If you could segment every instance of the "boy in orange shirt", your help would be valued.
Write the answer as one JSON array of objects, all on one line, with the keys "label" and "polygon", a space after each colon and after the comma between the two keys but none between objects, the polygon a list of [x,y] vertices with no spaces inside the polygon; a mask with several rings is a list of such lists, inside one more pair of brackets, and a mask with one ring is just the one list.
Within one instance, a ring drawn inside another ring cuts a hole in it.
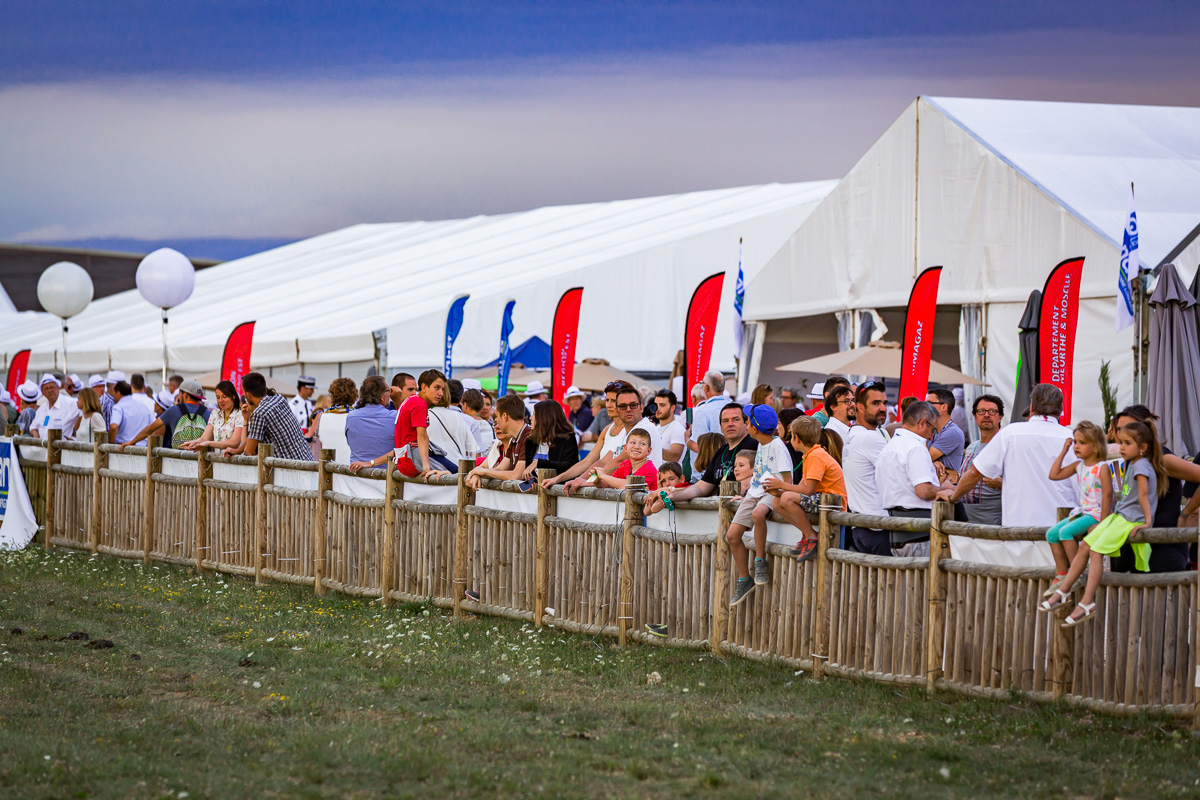
[{"label": "boy in orange shirt", "polygon": [[837,462],[819,443],[822,427],[819,421],[811,417],[804,416],[792,421],[789,431],[793,448],[803,455],[802,479],[796,484],[787,484],[771,478],[765,485],[768,490],[780,492],[775,512],[801,530],[803,536],[791,553],[802,563],[812,558],[817,552],[816,533],[808,516],[802,505],[801,496],[816,497],[823,493],[839,495],[844,509],[847,495],[842,468]]}]

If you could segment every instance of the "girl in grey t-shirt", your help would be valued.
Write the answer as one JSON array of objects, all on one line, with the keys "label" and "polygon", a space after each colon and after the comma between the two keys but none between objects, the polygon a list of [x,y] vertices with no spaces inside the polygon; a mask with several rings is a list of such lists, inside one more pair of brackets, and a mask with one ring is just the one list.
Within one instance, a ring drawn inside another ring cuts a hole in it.
[{"label": "girl in grey t-shirt", "polygon": [[[1088,580],[1082,597],[1063,625],[1069,628],[1096,615],[1095,593],[1103,573],[1103,555],[1116,555],[1135,531],[1149,525],[1153,519],[1158,500],[1166,488],[1167,478],[1160,445],[1149,426],[1139,421],[1123,426],[1118,432],[1120,454],[1124,461],[1119,471],[1120,481],[1114,511],[1097,526],[1083,541],[1061,586],[1070,588],[1082,573],[1085,566],[1089,567]],[[1138,571],[1148,572],[1150,544],[1132,543]],[[1067,602],[1071,596],[1060,588],[1038,607],[1044,611],[1051,611]]]}]

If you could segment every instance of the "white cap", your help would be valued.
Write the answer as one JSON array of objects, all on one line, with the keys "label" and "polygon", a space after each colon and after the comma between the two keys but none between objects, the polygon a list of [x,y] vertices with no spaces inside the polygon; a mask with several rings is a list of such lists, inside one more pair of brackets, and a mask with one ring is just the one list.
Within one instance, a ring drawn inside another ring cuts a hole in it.
[{"label": "white cap", "polygon": [[106,376],[106,383],[113,384],[127,380],[125,373],[119,370],[109,370]]},{"label": "white cap", "polygon": [[585,397],[586,395],[583,391],[573,384],[567,390],[564,396],[564,400],[573,397]]},{"label": "white cap", "polygon": [[823,400],[824,396],[825,382],[815,383],[807,396],[807,399]]},{"label": "white cap", "polygon": [[97,373],[89,376],[87,384],[89,388],[95,388],[105,386],[105,378]]},{"label": "white cap", "polygon": [[535,380],[528,383],[525,390],[524,395],[528,397],[539,395],[548,392],[542,382],[537,380]]},{"label": "white cap", "polygon": [[473,389],[478,391],[482,391],[482,384],[480,380],[472,378],[466,378],[461,380],[464,390]]},{"label": "white cap", "polygon": [[44,373],[39,382],[39,386],[45,385],[49,383],[52,383],[61,388],[62,384],[60,380],[51,373]]},{"label": "white cap", "polygon": [[0,387],[0,403],[12,404],[13,400],[11,396],[6,389]]},{"label": "white cap", "polygon": [[78,375],[72,374],[70,377],[73,386],[73,390],[77,392],[82,390],[84,386],[81,380]]},{"label": "white cap", "polygon": [[165,410],[169,409],[175,404],[173,394],[168,391],[161,391],[154,397],[154,401]]},{"label": "white cap", "polygon": [[28,380],[27,380],[18,387],[17,392],[18,396],[23,400],[30,403],[36,402],[39,395],[39,387]]}]

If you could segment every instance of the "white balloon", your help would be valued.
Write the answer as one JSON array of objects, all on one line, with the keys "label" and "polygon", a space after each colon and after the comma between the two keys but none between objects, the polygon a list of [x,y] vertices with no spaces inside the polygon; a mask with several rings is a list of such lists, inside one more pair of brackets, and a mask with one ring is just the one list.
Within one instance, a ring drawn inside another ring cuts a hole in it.
[{"label": "white balloon", "polygon": [[182,254],[172,248],[161,248],[152,252],[143,258],[136,271],[136,284],[140,294],[151,304],[163,309],[173,308],[189,298],[194,288],[195,280],[195,271],[191,262]]},{"label": "white balloon", "polygon": [[83,311],[92,300],[94,292],[93,283],[87,271],[75,263],[63,261],[49,266],[42,274],[38,281],[37,292],[39,302],[46,311],[63,319],[72,317]]}]

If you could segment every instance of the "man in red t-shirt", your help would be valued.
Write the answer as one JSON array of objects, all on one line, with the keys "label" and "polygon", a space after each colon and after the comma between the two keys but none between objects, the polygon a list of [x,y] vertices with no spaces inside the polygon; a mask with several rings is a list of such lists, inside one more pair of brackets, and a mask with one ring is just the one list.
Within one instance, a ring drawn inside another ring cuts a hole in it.
[{"label": "man in red t-shirt", "polygon": [[416,472],[408,477],[418,477],[428,481],[429,477],[457,473],[457,465],[451,464],[444,458],[431,454],[428,433],[429,408],[439,404],[446,389],[446,379],[440,371],[431,369],[421,373],[418,382],[418,393],[407,398],[400,407],[396,418],[394,443],[398,456],[402,458],[409,455],[410,446],[415,444],[418,458],[411,458]]}]

